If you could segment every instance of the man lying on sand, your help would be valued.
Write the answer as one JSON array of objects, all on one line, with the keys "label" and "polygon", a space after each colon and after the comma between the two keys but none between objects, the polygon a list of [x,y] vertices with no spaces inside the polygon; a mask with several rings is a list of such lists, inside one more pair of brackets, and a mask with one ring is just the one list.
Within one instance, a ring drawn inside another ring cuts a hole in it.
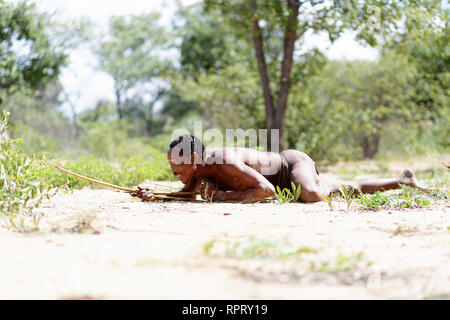
[{"label": "man lying on sand", "polygon": [[[308,155],[303,152],[295,150],[285,150],[280,153],[264,152],[247,148],[232,148],[206,149],[202,142],[196,137],[191,135],[183,135],[171,142],[167,157],[173,173],[185,185],[181,191],[186,192],[199,192],[203,199],[207,198],[213,201],[237,201],[247,203],[262,201],[267,198],[274,196],[276,186],[282,188],[291,188],[291,182],[301,186],[300,202],[316,202],[324,200],[322,195],[327,196],[331,193],[340,192],[344,185],[348,190],[353,189],[356,195],[359,191],[365,193],[371,193],[384,190],[399,189],[401,184],[417,188],[417,181],[412,171],[406,170],[398,178],[386,179],[360,179],[353,181],[343,181],[329,175],[318,172],[314,162]],[[140,186],[140,196],[143,200],[150,201],[159,199],[152,197],[148,188]]]}]

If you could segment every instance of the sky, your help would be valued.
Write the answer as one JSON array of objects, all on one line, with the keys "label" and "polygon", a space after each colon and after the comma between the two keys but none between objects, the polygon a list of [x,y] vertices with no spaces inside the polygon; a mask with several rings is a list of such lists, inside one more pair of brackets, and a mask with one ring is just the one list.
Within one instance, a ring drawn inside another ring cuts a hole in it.
[{"label": "sky", "polygon": [[[62,20],[76,20],[84,16],[90,18],[94,24],[102,30],[106,30],[107,22],[111,16],[145,13],[151,11],[157,11],[161,13],[162,19],[169,25],[176,8],[176,0],[54,0],[34,0],[40,11],[57,12],[55,17]],[[68,67],[63,70],[60,78],[62,85],[78,112],[94,106],[98,100],[103,99],[114,100],[113,79],[107,74],[98,70],[96,66],[96,58],[85,45],[70,52],[69,63]],[[354,39],[354,34],[346,33],[331,46],[326,35],[305,35],[305,47],[310,48],[317,47],[324,51],[330,59],[354,60],[356,59],[375,60],[379,54],[376,49],[360,45]],[[193,4],[199,0],[180,0],[185,5]],[[68,113],[69,107],[66,103],[61,109]]]}]

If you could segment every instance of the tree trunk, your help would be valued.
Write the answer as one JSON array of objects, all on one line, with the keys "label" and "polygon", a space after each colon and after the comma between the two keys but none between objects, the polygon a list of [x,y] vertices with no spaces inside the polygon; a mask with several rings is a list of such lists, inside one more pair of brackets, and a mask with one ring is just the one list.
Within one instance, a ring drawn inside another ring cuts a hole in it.
[{"label": "tree trunk", "polygon": [[287,0],[288,7],[291,11],[285,28],[283,52],[283,58],[281,68],[281,75],[280,79],[277,103],[274,126],[280,130],[280,151],[281,149],[281,143],[284,131],[285,121],[285,117],[288,99],[289,89],[291,84],[290,79],[293,62],[293,55],[295,42],[297,39],[297,34],[296,32],[298,20],[299,7],[300,7],[299,1],[295,0]]},{"label": "tree trunk", "polygon": [[71,111],[72,115],[73,131],[73,135],[71,131],[70,135],[70,139],[77,140],[79,136],[81,129],[79,124],[78,121],[76,110],[76,108],[73,102],[67,92],[65,91],[60,82],[57,82],[57,85],[60,91],[63,95],[64,96],[64,100],[69,104]]},{"label": "tree trunk", "polygon": [[363,135],[361,144],[363,148],[363,157],[366,159],[373,159],[374,157],[377,153],[379,148],[380,140],[380,135],[381,134],[378,133],[371,135]]},{"label": "tree trunk", "polygon": [[259,73],[262,87],[266,110],[266,125],[269,130],[274,127],[274,113],[275,113],[272,93],[270,87],[270,81],[266,65],[264,48],[262,35],[262,31],[259,26],[259,20],[256,16],[257,7],[256,2],[252,0],[251,3],[252,8],[255,15],[255,19],[253,21],[253,42],[255,51],[255,55],[257,60]]},{"label": "tree trunk", "polygon": [[120,86],[116,84],[115,87],[116,105],[118,115],[119,119],[122,119],[124,117],[123,110],[122,98]]},{"label": "tree trunk", "polygon": [[255,15],[253,22],[253,42],[255,51],[255,55],[258,63],[258,69],[262,86],[266,112],[266,125],[269,132],[268,140],[270,145],[270,129],[279,129],[279,150],[283,149],[282,141],[284,130],[286,110],[289,92],[291,71],[292,71],[294,46],[298,37],[296,32],[298,20],[298,15],[300,4],[298,0],[287,0],[287,5],[290,11],[285,28],[283,52],[283,59],[281,65],[281,75],[278,92],[276,109],[275,109],[273,97],[270,88],[270,81],[266,63],[263,43],[262,32],[259,26],[259,21],[256,14],[257,10],[256,2],[252,0],[250,4]]}]

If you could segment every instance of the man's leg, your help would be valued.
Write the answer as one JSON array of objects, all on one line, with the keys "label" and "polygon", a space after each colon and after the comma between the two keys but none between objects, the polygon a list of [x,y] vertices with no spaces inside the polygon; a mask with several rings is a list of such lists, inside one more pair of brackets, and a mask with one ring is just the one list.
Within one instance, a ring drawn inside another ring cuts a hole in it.
[{"label": "man's leg", "polygon": [[317,174],[314,161],[305,153],[295,150],[286,150],[281,153],[286,159],[289,165],[290,171],[290,179],[296,186],[301,185],[301,195],[300,200],[303,202],[317,202],[323,200],[322,193],[329,194],[331,190],[328,185],[320,185],[319,175]]},{"label": "man's leg", "polygon": [[413,173],[406,169],[398,178],[388,179],[373,178],[357,179],[354,181],[344,181],[330,175],[321,173],[317,174],[314,161],[305,153],[295,150],[285,150],[282,153],[289,163],[290,169],[290,179],[297,187],[300,183],[302,190],[301,197],[301,201],[306,202],[316,202],[324,200],[322,195],[328,196],[331,193],[342,192],[342,184],[349,190],[353,189],[356,195],[360,191],[364,193],[374,193],[377,191],[396,189],[400,189],[402,184],[407,186],[418,187],[417,181]]},{"label": "man's leg", "polygon": [[[398,178],[369,178],[357,179],[353,181],[344,181],[323,173],[319,175],[320,182],[318,184],[322,186],[322,190],[332,192],[342,192],[342,186],[345,186],[347,190],[353,189],[355,195],[359,194],[359,192],[372,194],[378,191],[382,191],[396,189],[400,189],[401,185],[405,185],[419,188],[416,178],[412,172],[406,169]],[[327,193],[323,192],[325,195],[329,195]]]},{"label": "man's leg", "polygon": [[413,187],[418,187],[418,184],[416,178],[412,172],[406,169],[398,178],[386,179],[373,178],[361,179],[357,179],[352,183],[351,183],[353,187],[360,190],[364,193],[374,193],[378,191],[397,189],[401,188],[401,184]]}]

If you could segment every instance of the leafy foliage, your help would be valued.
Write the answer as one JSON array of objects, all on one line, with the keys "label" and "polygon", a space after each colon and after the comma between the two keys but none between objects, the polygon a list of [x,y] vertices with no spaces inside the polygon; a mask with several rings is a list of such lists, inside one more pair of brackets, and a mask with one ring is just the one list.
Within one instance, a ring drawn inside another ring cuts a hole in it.
[{"label": "leafy foliage", "polygon": [[[22,140],[8,140],[0,142],[0,216],[5,223],[7,227],[11,227],[19,231],[33,231],[37,230],[40,219],[38,216],[30,216],[31,210],[39,205],[44,197],[48,196],[49,187],[39,181],[35,171],[34,159],[27,156],[22,148]],[[0,125],[0,137],[5,129],[6,131],[9,114],[4,110]]]},{"label": "leafy foliage", "polygon": [[165,91],[159,87],[154,93],[149,88],[151,81],[162,76],[170,68],[170,61],[163,57],[163,52],[168,50],[170,44],[165,28],[160,25],[160,16],[157,12],[141,15],[112,17],[109,22],[109,32],[98,44],[96,51],[101,69],[109,74],[114,80],[115,103],[118,117],[138,121],[143,120],[149,133],[154,125],[154,105]]},{"label": "leafy foliage", "polygon": [[[63,164],[57,163],[67,169],[76,173],[113,184],[132,187],[137,185],[146,180],[173,180],[174,178],[166,159],[160,152],[153,151],[153,158],[144,158],[140,156],[134,156],[123,159],[118,163],[113,165],[110,160],[103,158],[97,158],[91,155],[81,156],[75,161],[68,162]],[[50,187],[60,187],[64,186],[73,189],[81,188],[87,186],[94,188],[101,188],[101,186],[96,185],[60,172],[49,166],[37,168],[37,174],[41,182]]]},{"label": "leafy foliage", "polygon": [[301,185],[296,186],[292,181],[291,184],[291,189],[285,188],[284,187],[282,191],[279,186],[276,186],[276,191],[275,195],[278,202],[282,204],[285,203],[293,202],[297,202],[300,198],[301,194]]},{"label": "leafy foliage", "polygon": [[363,205],[363,209],[376,210],[383,208],[420,208],[425,207],[430,205],[430,201],[421,198],[417,196],[412,199],[411,193],[405,191],[400,195],[400,199],[395,199],[395,197],[387,195],[383,195],[378,191],[373,194],[361,194],[357,200],[361,204]]},{"label": "leafy foliage", "polygon": [[[7,2],[2,0],[0,6],[0,90],[12,91],[23,86],[34,88],[40,87],[43,83],[51,81],[57,77],[61,68],[65,64],[67,56],[61,43],[56,46],[49,34],[48,27],[53,23],[47,14],[39,13],[35,4],[31,4],[25,1],[20,1],[16,3]],[[19,46],[23,50],[16,50]]]},{"label": "leafy foliage", "polygon": [[391,124],[407,122],[411,117],[414,107],[409,100],[412,92],[410,84],[413,78],[415,69],[403,58],[394,54],[386,54],[377,62],[356,61],[350,62],[329,62],[325,67],[322,73],[310,79],[306,92],[306,97],[294,92],[295,101],[288,112],[287,125],[291,147],[306,151],[312,155],[314,159],[326,158],[335,160],[349,157],[361,152],[360,157],[373,158],[378,152],[383,131]]},{"label": "leafy foliage", "polygon": [[188,100],[193,102],[198,105],[205,117],[205,122],[208,127],[231,128],[241,128],[245,129],[250,128],[261,127],[264,119],[262,103],[258,86],[258,80],[257,76],[241,65],[239,64],[224,69],[218,74],[214,73],[201,75],[196,79],[184,79],[177,77],[173,82],[174,88]]},{"label": "leafy foliage", "polygon": [[247,241],[237,242],[232,244],[228,244],[226,250],[226,255],[231,258],[240,259],[262,259],[273,260],[278,259],[283,260],[296,257],[302,254],[316,252],[312,249],[307,247],[294,247],[285,243],[285,241],[279,241],[268,239],[259,239],[251,236]]},{"label": "leafy foliage", "polygon": [[433,1],[434,7],[424,11],[419,8],[411,8],[405,12],[405,28],[398,35],[385,45],[385,50],[394,50],[405,56],[417,70],[412,87],[413,93],[411,99],[416,106],[415,120],[411,123],[416,128],[418,137],[427,145],[434,145],[438,148],[448,148],[448,137],[450,133],[448,124],[450,120],[449,95],[448,95],[450,75],[448,67],[450,61],[449,40],[449,11],[442,2],[442,9]]},{"label": "leafy foliage", "polygon": [[333,212],[333,205],[334,193],[330,193],[329,195],[322,194],[322,197],[329,207],[331,212],[332,210]]},{"label": "leafy foliage", "polygon": [[364,208],[370,209],[373,210],[377,210],[383,207],[390,208],[393,200],[387,195],[383,195],[378,190],[376,193],[372,194],[366,194],[362,193],[358,198],[358,202],[364,206]]},{"label": "leafy foliage", "polygon": [[354,189],[350,187],[348,190],[345,186],[346,185],[342,185],[342,193],[347,204],[347,209],[348,211],[351,204],[355,198],[356,197],[354,193]]}]

